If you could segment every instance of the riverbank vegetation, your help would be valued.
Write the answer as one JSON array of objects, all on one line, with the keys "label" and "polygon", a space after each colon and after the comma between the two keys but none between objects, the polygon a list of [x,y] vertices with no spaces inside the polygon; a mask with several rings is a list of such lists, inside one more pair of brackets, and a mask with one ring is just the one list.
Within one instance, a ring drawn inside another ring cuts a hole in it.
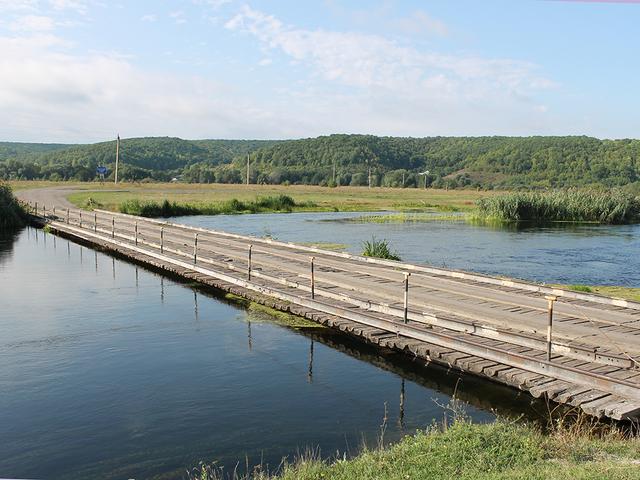
[{"label": "riverbank vegetation", "polygon": [[[556,424],[551,432],[544,434],[536,427],[502,420],[489,424],[474,424],[464,419],[458,419],[449,426],[433,426],[425,431],[406,437],[396,445],[365,450],[353,459],[342,459],[331,462],[322,461],[312,454],[283,465],[277,474],[271,475],[262,468],[257,468],[250,478],[258,480],[399,480],[403,479],[456,480],[565,480],[570,477],[585,480],[629,480],[640,479],[640,439],[628,437],[615,427],[599,428],[589,421],[571,425]],[[193,480],[210,480],[226,478],[214,469],[204,466],[193,471],[189,477]],[[237,479],[249,477],[234,476]]]},{"label": "riverbank vegetation", "polygon": [[135,199],[126,201],[120,204],[119,212],[146,217],[165,217],[195,215],[209,215],[255,213],[276,212],[289,212],[313,208],[315,205],[310,202],[296,202],[292,197],[285,195],[259,197],[251,201],[242,201],[235,198],[224,202],[207,204],[197,203],[192,204],[173,202],[165,199],[162,203],[150,200],[142,201]]},{"label": "riverbank vegetation", "polygon": [[23,207],[14,196],[10,186],[4,183],[0,182],[0,229],[6,230],[20,227],[26,223],[26,213]]},{"label": "riverbank vegetation", "polygon": [[551,222],[591,222],[603,224],[623,224],[636,223],[640,221],[640,197],[620,190],[581,190],[573,189],[548,192],[516,192],[480,199],[478,203],[478,217],[483,220],[502,222],[528,222],[536,224],[541,224]]},{"label": "riverbank vegetation", "polygon": [[609,297],[617,298],[639,302],[640,302],[640,288],[617,286],[605,286],[571,285],[557,285],[558,287],[579,292],[589,293],[593,293]]},{"label": "riverbank vegetation", "polygon": [[[603,140],[581,136],[547,137],[437,137],[416,138],[382,137],[370,135],[332,135],[297,140],[275,141],[235,140],[187,140],[164,137],[123,139],[121,143],[119,178],[125,181],[167,182],[175,178],[184,183],[243,183],[247,175],[247,155],[250,161],[249,175],[251,183],[278,185],[364,186],[414,188],[434,187],[438,188],[537,189],[599,185],[610,187],[626,185],[640,187],[640,139]],[[112,179],[115,159],[115,141],[85,145],[63,145],[0,143],[0,178],[92,181],[97,178],[96,167],[102,165],[108,168],[107,182]]]},{"label": "riverbank vegetation", "polygon": [[[215,184],[207,185],[170,183],[132,184],[119,184],[115,189],[113,184],[77,183],[62,184],[53,182],[43,183],[38,181],[32,187],[63,187],[76,190],[68,195],[68,200],[80,208],[84,207],[90,198],[108,210],[119,211],[122,203],[136,199],[142,202],[150,201],[162,203],[166,200],[180,204],[216,204],[236,199],[240,201],[252,201],[259,197],[286,195],[294,198],[296,202],[315,206],[303,208],[307,211],[361,211],[365,212],[380,211],[443,212],[469,211],[475,208],[477,199],[501,193],[470,190],[407,189],[389,188],[341,187],[335,188],[299,185],[284,186],[270,185],[241,185]],[[30,182],[10,182],[17,190],[31,187]]]}]

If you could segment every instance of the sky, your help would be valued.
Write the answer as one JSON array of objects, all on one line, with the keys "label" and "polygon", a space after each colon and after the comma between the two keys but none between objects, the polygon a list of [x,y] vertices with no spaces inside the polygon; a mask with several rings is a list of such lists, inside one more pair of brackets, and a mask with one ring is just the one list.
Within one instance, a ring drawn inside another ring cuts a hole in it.
[{"label": "sky", "polygon": [[185,138],[285,139],[344,133],[403,136],[556,135],[587,135],[602,138],[640,138],[640,1],[622,0],[187,0],[0,0],[0,141],[83,143],[108,140],[115,137],[174,136]]}]

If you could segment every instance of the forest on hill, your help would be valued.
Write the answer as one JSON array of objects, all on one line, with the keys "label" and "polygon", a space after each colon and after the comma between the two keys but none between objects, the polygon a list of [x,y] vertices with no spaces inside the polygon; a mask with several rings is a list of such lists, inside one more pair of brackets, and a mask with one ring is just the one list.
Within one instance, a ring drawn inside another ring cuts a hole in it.
[{"label": "forest on hill", "polygon": [[[436,187],[459,188],[539,188],[601,185],[608,187],[638,184],[640,180],[640,140],[603,140],[587,137],[427,137],[423,138],[381,137],[366,135],[333,135],[307,139],[280,141],[242,140],[187,140],[165,137],[122,139],[120,178],[126,181],[166,181],[176,179],[186,182],[214,183],[241,183],[246,177],[246,156],[251,158],[250,176],[252,183],[334,185],[365,185],[399,187]],[[95,180],[97,165],[107,166],[112,179],[115,157],[115,141],[86,145],[26,144],[0,143],[0,179]]]}]

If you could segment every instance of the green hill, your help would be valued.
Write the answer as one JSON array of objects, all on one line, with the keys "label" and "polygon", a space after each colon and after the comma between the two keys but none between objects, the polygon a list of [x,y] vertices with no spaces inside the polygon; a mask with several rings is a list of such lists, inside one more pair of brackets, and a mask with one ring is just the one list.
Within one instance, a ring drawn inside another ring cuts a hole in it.
[{"label": "green hill", "polygon": [[[381,137],[365,135],[333,135],[315,138],[283,141],[233,140],[187,140],[165,137],[125,139],[121,141],[122,180],[140,181],[145,179],[163,181],[176,177],[187,182],[212,182],[233,183],[242,182],[246,174],[246,155],[251,155],[251,182],[266,183],[368,185],[370,171],[372,185],[422,187],[426,183],[435,187],[534,188],[603,185],[616,187],[640,182],[640,140],[603,140],[587,137],[431,137],[421,138]],[[115,158],[115,141],[87,145],[59,145],[0,143],[0,178],[94,180],[96,165],[106,165],[112,171]]]}]

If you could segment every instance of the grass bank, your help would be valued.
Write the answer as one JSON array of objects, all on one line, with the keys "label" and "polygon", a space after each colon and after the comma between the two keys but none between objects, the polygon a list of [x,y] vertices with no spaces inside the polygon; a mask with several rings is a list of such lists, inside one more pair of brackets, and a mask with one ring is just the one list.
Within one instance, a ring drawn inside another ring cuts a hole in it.
[{"label": "grass bank", "polygon": [[640,198],[620,190],[604,191],[576,190],[564,190],[551,192],[517,192],[480,199],[477,203],[478,207],[477,215],[481,219],[489,221],[508,222],[529,222],[539,224],[550,222],[593,222],[603,224],[627,224],[640,222]]},{"label": "grass bank", "polygon": [[613,286],[598,286],[576,285],[557,285],[558,287],[579,292],[592,293],[607,296],[640,302],[640,288]]},{"label": "grass bank", "polygon": [[15,197],[10,186],[4,183],[0,183],[0,229],[10,229],[17,228],[24,225],[26,222],[26,213],[21,205]]},{"label": "grass bank", "polygon": [[468,211],[474,209],[477,199],[497,194],[489,191],[400,188],[328,187],[297,185],[252,185],[222,184],[146,183],[123,183],[116,185],[109,183],[102,184],[95,182],[39,182],[15,181],[10,184],[17,190],[33,188],[61,188],[69,191],[68,199],[78,207],[83,207],[90,197],[107,209],[119,212],[119,205],[128,200],[150,201],[161,202],[165,200],[182,204],[214,204],[231,200],[250,201],[258,197],[288,195],[302,203],[310,202],[316,206],[308,210],[321,211],[382,211],[386,210],[403,211]]},{"label": "grass bank", "polygon": [[[640,439],[626,437],[613,427],[601,433],[587,425],[557,427],[550,434],[544,434],[536,427],[500,420],[491,424],[474,424],[464,420],[456,420],[449,428],[434,427],[409,437],[390,447],[364,451],[353,459],[328,462],[319,460],[313,455],[307,455],[283,466],[278,475],[272,476],[257,468],[251,478],[262,480],[270,479],[287,480],[399,480],[403,479],[456,480],[496,480],[500,479],[537,480],[564,480],[568,478],[626,480],[640,479]],[[191,475],[192,480],[210,480],[223,477],[211,469],[203,467]]]},{"label": "grass bank", "polygon": [[[218,203],[208,204],[189,204],[174,202],[167,200],[160,202],[150,200],[144,201],[136,199],[129,200],[120,204],[119,211],[123,213],[147,217],[165,217],[191,215],[208,215],[273,212],[291,212],[313,208],[315,205],[309,202],[297,202],[291,197],[283,194],[275,196],[259,197],[250,201],[245,201],[234,199]],[[93,206],[94,200],[89,198],[87,206]]]}]

